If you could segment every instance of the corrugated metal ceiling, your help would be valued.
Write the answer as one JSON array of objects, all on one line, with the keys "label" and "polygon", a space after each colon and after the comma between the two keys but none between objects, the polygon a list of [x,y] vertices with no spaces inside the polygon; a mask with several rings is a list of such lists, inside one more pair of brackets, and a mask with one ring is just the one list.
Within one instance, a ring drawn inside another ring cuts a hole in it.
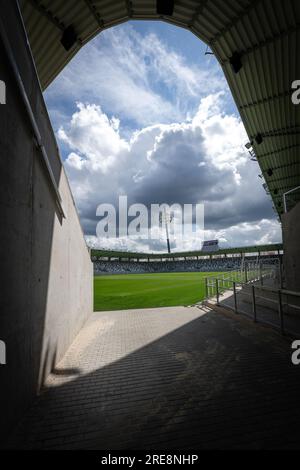
[{"label": "corrugated metal ceiling", "polygon": [[[130,19],[163,20],[188,29],[209,45],[222,67],[239,110],[250,140],[254,140],[253,147],[277,211],[282,212],[282,194],[300,184],[300,160],[298,151],[300,146],[300,106],[293,105],[291,101],[291,83],[300,77],[300,65],[297,55],[300,43],[300,0],[175,0],[173,15],[164,17],[157,14],[156,0],[19,0],[42,87],[46,88],[82,46],[102,30]],[[74,25],[78,40],[68,53],[60,42],[64,28]],[[242,67],[238,74],[233,71],[229,59],[236,51],[241,55]],[[254,141],[257,134],[263,135],[263,142],[259,145]]]}]

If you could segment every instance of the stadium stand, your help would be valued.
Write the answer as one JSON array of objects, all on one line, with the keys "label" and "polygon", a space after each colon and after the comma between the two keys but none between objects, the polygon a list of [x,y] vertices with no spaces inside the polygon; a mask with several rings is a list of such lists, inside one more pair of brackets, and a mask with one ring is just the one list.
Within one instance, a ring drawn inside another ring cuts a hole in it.
[{"label": "stadium stand", "polygon": [[[94,261],[94,271],[95,275],[108,274],[138,274],[172,272],[219,272],[228,271],[241,268],[241,257],[232,258],[207,259],[199,260],[165,261],[142,262],[116,261],[104,261],[100,260]],[[269,256],[264,256],[260,259],[263,261],[274,259]],[[245,259],[253,262],[253,256]]]}]

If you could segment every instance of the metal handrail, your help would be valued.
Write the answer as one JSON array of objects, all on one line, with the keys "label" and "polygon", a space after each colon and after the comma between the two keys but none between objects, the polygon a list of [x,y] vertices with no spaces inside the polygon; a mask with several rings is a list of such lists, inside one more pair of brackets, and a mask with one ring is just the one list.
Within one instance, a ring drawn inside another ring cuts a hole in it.
[{"label": "metal handrail", "polygon": [[283,194],[284,211],[286,214],[287,210],[286,197],[287,195],[292,193],[300,189],[300,186],[298,186],[288,191]]},{"label": "metal handrail", "polygon": [[[256,285],[255,286],[256,289],[265,291],[277,294],[279,292],[284,295],[288,295],[298,297],[300,298],[300,292],[293,291],[279,288],[274,288],[266,286]],[[244,283],[239,283],[240,285],[245,286],[249,285],[249,282],[248,284]]]},{"label": "metal handrail", "polygon": [[[237,286],[246,287],[251,287],[251,293],[243,293],[252,297],[252,301],[253,321],[256,322],[257,320],[257,307],[256,302],[257,298],[269,301],[272,300],[274,303],[274,299],[268,299],[264,297],[255,294],[256,289],[258,290],[276,294],[278,301],[278,310],[280,326],[280,330],[283,335],[285,334],[284,318],[283,305],[291,306],[291,307],[299,309],[299,306],[294,306],[288,302],[283,302],[282,297],[284,295],[288,296],[292,296],[300,298],[300,292],[293,291],[280,288],[274,288],[266,286],[258,285],[254,284],[253,280],[246,283],[244,282],[235,281],[230,279],[226,279],[226,282],[232,284],[232,288],[224,288],[225,291],[229,291],[233,290],[234,300],[234,308],[230,307],[232,309],[238,314],[237,301],[237,293],[236,288]],[[215,288],[216,294],[210,297],[216,296],[216,301],[217,305],[220,305],[220,299],[221,291],[219,283],[225,280],[217,276],[214,278],[215,284]],[[206,277],[206,299],[210,298],[209,297],[208,292],[208,287],[213,287],[208,285]],[[266,321],[264,322],[274,327],[278,326],[270,322]],[[249,316],[249,313],[243,312],[244,313]]]},{"label": "metal handrail", "polygon": [[[258,285],[254,285],[255,288],[261,290],[274,293],[276,294],[279,292],[284,295],[288,295],[298,297],[300,298],[300,292],[294,291],[278,288],[274,288],[266,286]],[[241,281],[234,281],[230,279],[225,279],[225,280],[217,276],[216,276],[212,279],[216,280],[221,281],[231,282],[230,283],[244,287],[248,286],[253,285],[251,280],[246,283]]]}]

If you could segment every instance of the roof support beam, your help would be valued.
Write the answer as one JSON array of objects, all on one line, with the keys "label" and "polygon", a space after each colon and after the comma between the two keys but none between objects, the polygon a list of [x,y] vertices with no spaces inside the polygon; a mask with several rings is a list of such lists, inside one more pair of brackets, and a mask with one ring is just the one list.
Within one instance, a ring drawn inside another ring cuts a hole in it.
[{"label": "roof support beam", "polygon": [[268,179],[267,183],[270,190],[270,184],[277,183],[275,182],[281,181],[293,179],[298,179],[300,177],[300,173],[296,174],[295,174],[292,176],[283,177],[274,179],[269,178],[269,181]]},{"label": "roof support beam", "polygon": [[252,0],[254,1],[250,1],[248,6],[243,12],[238,15],[230,22],[217,34],[213,37],[209,43],[209,45],[213,46],[217,41],[235,26],[240,21],[246,16],[254,9],[256,8],[258,4],[262,2],[262,0]]},{"label": "roof support beam", "polygon": [[131,18],[133,15],[133,5],[131,0],[126,0],[126,5],[129,18]]},{"label": "roof support beam", "polygon": [[[51,10],[46,9],[44,5],[38,0],[28,0],[34,9],[37,11],[56,27],[58,29],[63,33],[64,33],[67,28],[64,22],[61,21],[58,17],[53,14]],[[80,47],[82,45],[82,41],[78,36],[76,42]],[[71,25],[68,26],[71,27]]]},{"label": "roof support beam", "polygon": [[33,8],[37,11],[55,26],[55,27],[63,32],[65,28],[65,24],[51,12],[52,11],[45,8],[45,7],[40,1],[36,0],[29,0],[29,1]]},{"label": "roof support beam", "polygon": [[[282,165],[280,165],[276,167],[271,167],[272,171],[276,171],[282,169],[282,168],[286,168],[291,167],[296,165],[300,165],[300,160],[296,161],[295,161]],[[262,170],[263,173],[265,173],[269,170]]]},{"label": "roof support beam", "polygon": [[257,155],[258,160],[259,159],[262,159],[266,157],[268,157],[272,155],[287,151],[288,150],[292,150],[292,149],[300,147],[300,143],[299,143],[288,146],[284,147],[283,147],[279,149],[269,152],[259,155]]},{"label": "roof support beam", "polygon": [[269,96],[256,101],[254,101],[250,103],[246,103],[239,106],[239,109],[242,110],[268,103],[268,102],[283,98],[290,97],[291,95],[291,90],[290,90],[274,95],[269,95]]},{"label": "roof support beam", "polygon": [[195,10],[195,11],[189,24],[190,29],[191,28],[206,6],[208,2],[208,0],[203,0],[197,7]]},{"label": "roof support beam", "polygon": [[83,0],[89,10],[93,16],[98,25],[102,28],[104,26],[104,22],[97,10],[97,9],[93,3],[92,0]]},{"label": "roof support beam", "polygon": [[[298,126],[287,126],[287,127],[276,129],[271,130],[267,131],[263,131],[259,133],[263,138],[275,137],[279,137],[291,135],[300,135],[300,127]],[[251,140],[253,140],[256,138],[257,134],[255,135],[250,136]]]},{"label": "roof support beam", "polygon": [[[290,29],[283,31],[280,33],[268,38],[267,39],[256,44],[244,50],[239,52],[242,58],[245,56],[250,54],[264,47],[284,38],[287,36],[300,30],[300,25],[296,24],[295,26],[290,28]],[[223,66],[230,64],[230,59],[227,59],[222,61],[219,63]]]},{"label": "roof support beam", "polygon": [[[281,186],[275,186],[277,187],[269,190],[272,192],[272,198],[275,199],[282,198],[283,193],[294,187],[289,185],[285,184]],[[274,192],[275,188],[276,189],[278,190],[278,194],[275,195]]]}]

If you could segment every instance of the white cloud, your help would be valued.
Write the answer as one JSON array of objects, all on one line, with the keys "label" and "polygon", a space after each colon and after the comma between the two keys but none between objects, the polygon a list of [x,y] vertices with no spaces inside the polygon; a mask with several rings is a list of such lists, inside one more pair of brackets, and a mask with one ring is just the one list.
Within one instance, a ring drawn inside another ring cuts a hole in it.
[{"label": "white cloud", "polygon": [[78,103],[77,105],[78,111],[73,114],[67,134],[61,126],[58,132],[58,138],[65,143],[72,149],[85,155],[85,160],[72,152],[67,159],[67,165],[72,166],[78,170],[82,170],[84,166],[90,171],[95,171],[100,170],[105,173],[112,167],[117,157],[120,153],[128,148],[128,144],[119,136],[119,120],[113,117],[110,121],[102,112],[100,106]]},{"label": "white cloud", "polygon": [[242,122],[237,116],[225,114],[222,110],[222,100],[224,96],[224,91],[213,95],[209,95],[202,99],[198,110],[192,122],[195,127],[201,127],[203,133],[207,144],[207,156],[215,166],[221,169],[232,168],[236,171],[239,166],[244,164],[247,158],[242,144],[247,141],[247,135]]},{"label": "white cloud", "polygon": [[187,63],[184,57],[170,49],[154,34],[140,35],[131,25],[123,25],[118,27],[104,31],[79,52],[46,92],[46,98],[50,109],[55,108],[54,117],[59,115],[56,104],[63,103],[64,108],[68,102],[73,104],[77,100],[101,104],[102,108],[119,117],[123,120],[131,120],[133,127],[149,126],[158,123],[168,123],[185,119],[188,112],[192,112],[199,98],[207,94],[227,88],[225,79],[217,64],[204,68]]},{"label": "white cloud", "polygon": [[245,222],[229,227],[223,228],[225,229],[215,231],[213,230],[207,231],[205,238],[208,239],[219,239],[223,246],[228,247],[244,246],[268,244],[281,241],[281,227],[277,220],[262,219],[254,222]]},{"label": "white cloud", "polygon": [[[46,92],[46,98],[59,141],[66,156],[65,165],[84,228],[90,244],[109,248],[148,250],[165,250],[165,239],[147,240],[118,239],[96,240],[95,235],[97,205],[104,202],[116,204],[119,195],[127,193],[130,203],[205,203],[206,239],[219,238],[227,246],[280,241],[280,228],[271,209],[271,203],[261,186],[261,182],[257,177],[259,169],[256,163],[250,162],[243,145],[248,141],[241,119],[226,110],[229,94],[223,73],[215,62],[203,62],[204,66],[196,65],[169,47],[155,34],[140,34],[132,26],[127,24],[103,32],[79,52]],[[183,242],[178,243],[175,250],[199,249],[199,237],[190,237]]]},{"label": "white cloud", "polygon": [[[247,222],[239,224],[219,230],[206,230],[204,234],[206,240],[218,239],[221,246],[225,248],[234,247],[238,247],[276,243],[281,241],[281,227],[276,220],[271,220],[263,219],[259,221],[247,223]],[[100,239],[92,235],[87,235],[86,238],[88,244],[91,248],[113,250],[127,251],[148,252],[162,251],[166,252],[166,241],[165,237],[155,240],[149,240],[135,239],[128,237],[123,237],[115,239],[110,238]],[[199,237],[190,237],[179,242],[181,243],[172,242],[172,252],[188,251],[199,250]]]},{"label": "white cloud", "polygon": [[[60,129],[57,137],[70,147],[71,151],[65,163],[75,197],[89,242],[95,246],[149,250],[165,249],[164,239],[153,241],[121,239],[97,241],[94,236],[97,221],[95,215],[98,204],[105,202],[116,204],[118,195],[127,193],[130,203],[137,202],[148,205],[152,203],[205,203],[206,238],[220,238],[225,245],[235,246],[280,241],[280,228],[273,215],[270,202],[265,194],[257,175],[259,171],[258,165],[248,160],[241,147],[247,140],[241,121],[235,116],[227,115],[222,109],[222,96],[214,95],[202,99],[193,119],[167,124],[158,124],[145,127],[136,132],[127,140],[121,137],[122,122],[115,118],[109,119],[99,106],[79,103],[68,126]],[[175,246],[176,250],[191,249],[199,249],[199,238],[194,236]]]}]

